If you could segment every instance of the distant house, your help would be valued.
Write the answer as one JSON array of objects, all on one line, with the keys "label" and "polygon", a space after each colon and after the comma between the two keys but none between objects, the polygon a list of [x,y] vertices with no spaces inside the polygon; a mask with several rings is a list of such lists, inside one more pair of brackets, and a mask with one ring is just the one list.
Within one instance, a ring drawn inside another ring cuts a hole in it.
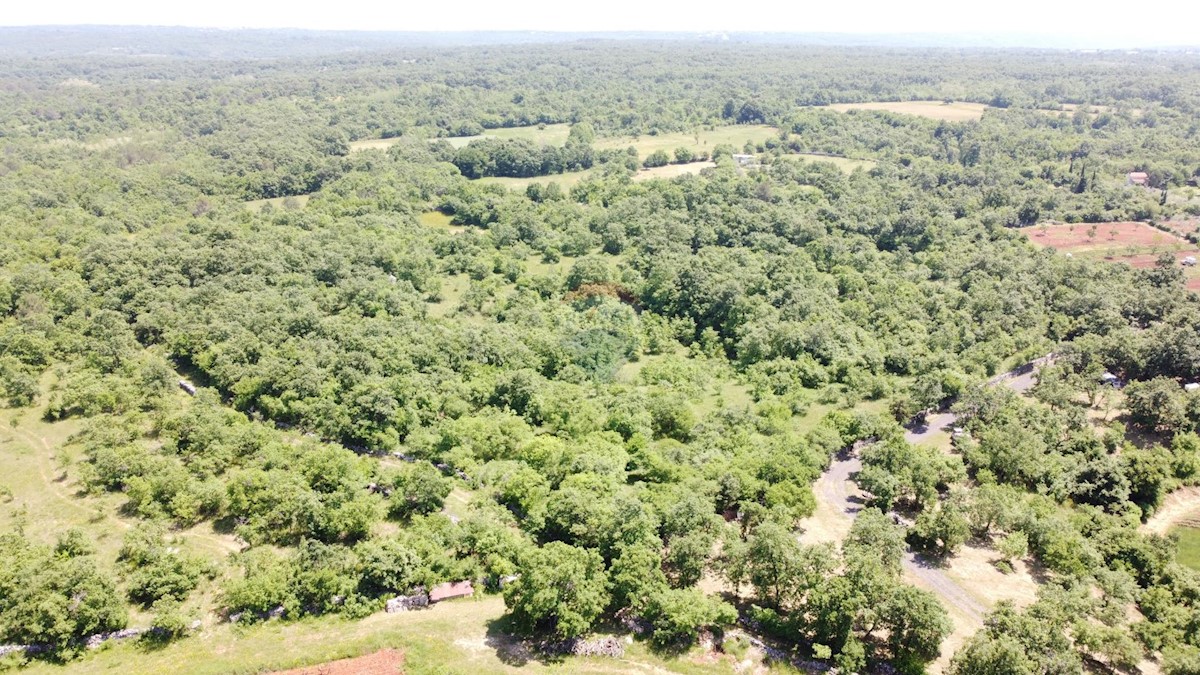
[{"label": "distant house", "polygon": [[466,580],[457,582],[440,584],[434,587],[429,594],[429,599],[430,603],[434,603],[444,600],[472,596],[474,592],[471,582]]},{"label": "distant house", "polygon": [[1131,172],[1127,174],[1127,183],[1130,185],[1145,186],[1149,186],[1149,175],[1145,172]]},{"label": "distant house", "polygon": [[1200,391],[1200,382],[1194,382],[1190,383],[1184,384],[1184,390],[1188,392],[1193,392]]}]

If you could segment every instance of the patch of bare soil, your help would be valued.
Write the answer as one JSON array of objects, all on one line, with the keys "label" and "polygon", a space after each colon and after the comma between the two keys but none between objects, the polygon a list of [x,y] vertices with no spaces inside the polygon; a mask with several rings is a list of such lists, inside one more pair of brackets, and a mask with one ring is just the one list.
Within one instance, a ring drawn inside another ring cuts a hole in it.
[{"label": "patch of bare soil", "polygon": [[401,651],[393,649],[385,649],[359,657],[338,660],[318,665],[282,671],[276,671],[276,675],[395,675],[403,672],[404,655]]},{"label": "patch of bare soil", "polygon": [[1160,507],[1155,513],[1141,528],[1142,532],[1162,535],[1166,535],[1171,528],[1179,523],[1193,519],[1200,520],[1200,487],[1193,486],[1179,489],[1167,496]]},{"label": "patch of bare soil", "polygon": [[813,487],[818,503],[813,515],[803,520],[800,526],[802,532],[800,539],[803,544],[809,545],[829,542],[840,546],[852,527],[854,518],[861,509],[861,493],[850,476],[863,468],[860,459],[848,453],[835,458],[828,470],[821,475]]}]

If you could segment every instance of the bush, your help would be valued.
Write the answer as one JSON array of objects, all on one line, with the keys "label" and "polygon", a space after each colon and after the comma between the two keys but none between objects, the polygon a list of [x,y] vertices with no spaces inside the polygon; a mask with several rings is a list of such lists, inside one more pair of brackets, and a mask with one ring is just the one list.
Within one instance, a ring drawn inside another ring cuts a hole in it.
[{"label": "bush", "polygon": [[643,162],[643,166],[647,168],[652,168],[665,166],[670,163],[671,159],[670,155],[664,150],[657,150],[649,155]]},{"label": "bush", "polygon": [[653,628],[652,641],[660,647],[679,646],[693,642],[701,629],[732,624],[737,618],[737,612],[730,604],[707,596],[695,589],[662,589],[651,598],[643,618],[650,622]]}]

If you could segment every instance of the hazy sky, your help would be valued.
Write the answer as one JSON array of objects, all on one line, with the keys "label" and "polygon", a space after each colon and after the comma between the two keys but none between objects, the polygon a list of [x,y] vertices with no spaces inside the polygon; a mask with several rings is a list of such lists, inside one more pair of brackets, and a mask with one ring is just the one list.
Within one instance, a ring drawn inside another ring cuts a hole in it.
[{"label": "hazy sky", "polygon": [[450,0],[445,2],[400,0],[271,0],[108,0],[10,0],[0,16],[0,25],[71,24],[172,25],[216,27],[288,27],[322,29],[413,30],[509,30],[592,31],[623,30],[843,32],[880,33],[911,32],[956,32],[1054,34],[1066,37],[1125,38],[1141,44],[1198,44],[1200,36],[1196,28],[1200,7],[1194,0],[1161,0],[1153,3],[1106,0],[1004,0],[978,3],[967,0],[771,0],[752,2],[693,0],[689,2],[641,0],[562,1],[558,0]]}]

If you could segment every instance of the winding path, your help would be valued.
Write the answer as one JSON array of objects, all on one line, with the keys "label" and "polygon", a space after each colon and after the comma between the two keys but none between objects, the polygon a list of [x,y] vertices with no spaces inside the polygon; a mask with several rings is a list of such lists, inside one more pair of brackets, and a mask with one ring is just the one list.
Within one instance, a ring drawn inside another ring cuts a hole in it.
[{"label": "winding path", "polygon": [[[1036,383],[1035,375],[1038,369],[1052,360],[1055,355],[1049,354],[1012,370],[994,377],[985,383],[990,386],[1001,384],[1018,393],[1024,393]],[[910,427],[905,434],[905,439],[910,443],[919,443],[927,441],[935,434],[953,426],[957,421],[957,415],[947,410],[928,415],[923,425]]]},{"label": "winding path", "polygon": [[[854,519],[863,507],[865,496],[851,477],[863,467],[854,447],[836,455],[830,466],[813,485],[818,504],[814,515],[804,523],[803,543],[841,542],[851,529]],[[901,561],[907,580],[936,594],[954,617],[960,640],[979,630],[990,607],[981,598],[948,576],[941,568],[909,551]],[[1033,386],[1037,369],[1052,359],[1054,355],[1048,355],[991,379],[986,383],[991,386],[1002,384],[1019,393],[1023,393]],[[907,429],[904,439],[913,444],[931,441],[935,435],[954,425],[958,416],[948,411],[928,415],[924,425]]]}]

